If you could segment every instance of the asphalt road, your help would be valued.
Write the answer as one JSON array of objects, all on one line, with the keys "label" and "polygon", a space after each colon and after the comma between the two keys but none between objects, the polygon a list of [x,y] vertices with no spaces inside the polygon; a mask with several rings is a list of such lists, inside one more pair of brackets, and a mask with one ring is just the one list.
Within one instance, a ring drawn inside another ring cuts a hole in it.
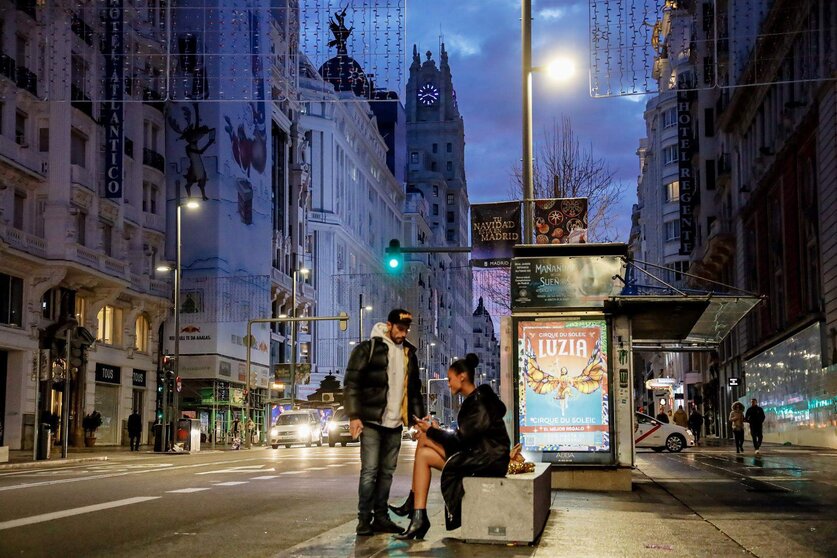
[{"label": "asphalt road", "polygon": [[[27,556],[95,557],[100,556],[224,557],[323,556],[405,556],[576,556],[627,555],[645,556],[673,552],[680,556],[837,556],[837,451],[771,447],[760,457],[736,454],[728,448],[695,448],[676,454],[639,451],[633,493],[604,493],[554,492],[553,513],[537,548],[478,547],[454,543],[440,522],[431,529],[427,542],[394,544],[389,536],[372,537],[356,543],[353,534],[359,466],[359,446],[262,449],[177,456],[123,453],[105,462],[59,467],[0,472],[0,557]],[[392,494],[394,500],[407,493],[412,463],[413,442],[404,442]],[[599,535],[579,546],[580,531],[597,517]],[[439,513],[441,504],[435,479],[429,509]]]}]

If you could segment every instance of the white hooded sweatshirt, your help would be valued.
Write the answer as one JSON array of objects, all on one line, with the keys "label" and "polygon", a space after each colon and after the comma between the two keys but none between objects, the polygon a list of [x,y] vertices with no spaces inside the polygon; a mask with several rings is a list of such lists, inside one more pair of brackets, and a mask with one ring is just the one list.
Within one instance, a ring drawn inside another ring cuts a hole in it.
[{"label": "white hooded sweatshirt", "polygon": [[387,401],[381,424],[387,428],[397,428],[403,426],[402,415],[402,404],[406,380],[406,357],[403,344],[396,345],[387,334],[387,325],[384,321],[375,324],[372,331],[372,337],[377,337],[376,344],[382,337],[388,348],[388,365],[387,370],[388,382]]}]

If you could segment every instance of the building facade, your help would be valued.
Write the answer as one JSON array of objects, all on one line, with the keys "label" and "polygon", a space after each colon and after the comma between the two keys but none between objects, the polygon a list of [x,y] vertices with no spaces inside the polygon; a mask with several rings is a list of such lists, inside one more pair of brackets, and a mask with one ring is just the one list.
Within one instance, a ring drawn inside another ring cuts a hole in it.
[{"label": "building facade", "polygon": [[[766,412],[765,440],[834,447],[837,386],[834,325],[837,320],[837,268],[833,263],[837,178],[835,104],[835,7],[831,1],[811,0],[801,2],[750,0],[746,2],[688,2],[663,14],[663,33],[666,45],[655,64],[671,66],[692,91],[685,102],[695,149],[688,162],[695,176],[696,194],[689,208],[694,217],[694,243],[688,251],[690,273],[766,297],[713,352],[689,355],[684,368],[695,375],[690,398],[702,406],[710,434],[729,435],[725,418],[733,401],[756,397]],[[677,29],[687,29],[685,39],[677,36]]]},{"label": "building facade", "polygon": [[495,333],[493,320],[485,305],[481,296],[472,318],[473,328],[472,350],[480,359],[475,380],[478,384],[488,384],[499,394],[500,384],[500,349],[499,342]]}]

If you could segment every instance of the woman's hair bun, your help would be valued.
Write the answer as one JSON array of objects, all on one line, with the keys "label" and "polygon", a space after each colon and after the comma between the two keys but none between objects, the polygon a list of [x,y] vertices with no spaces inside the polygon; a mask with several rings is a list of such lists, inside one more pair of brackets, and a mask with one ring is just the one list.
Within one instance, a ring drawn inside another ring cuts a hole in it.
[{"label": "woman's hair bun", "polygon": [[479,365],[480,359],[476,354],[472,353],[468,353],[465,357],[465,361],[471,369],[475,369]]}]

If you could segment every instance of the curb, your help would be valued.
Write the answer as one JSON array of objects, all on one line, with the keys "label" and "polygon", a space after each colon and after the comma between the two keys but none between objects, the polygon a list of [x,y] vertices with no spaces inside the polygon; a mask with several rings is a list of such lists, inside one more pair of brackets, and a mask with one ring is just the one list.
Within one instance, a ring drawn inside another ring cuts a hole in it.
[{"label": "curb", "polygon": [[75,464],[89,462],[100,462],[109,460],[107,456],[102,456],[98,457],[78,458],[73,458],[50,460],[44,460],[18,463],[0,464],[0,471],[8,470],[25,469],[45,467],[56,467],[69,464]]}]

